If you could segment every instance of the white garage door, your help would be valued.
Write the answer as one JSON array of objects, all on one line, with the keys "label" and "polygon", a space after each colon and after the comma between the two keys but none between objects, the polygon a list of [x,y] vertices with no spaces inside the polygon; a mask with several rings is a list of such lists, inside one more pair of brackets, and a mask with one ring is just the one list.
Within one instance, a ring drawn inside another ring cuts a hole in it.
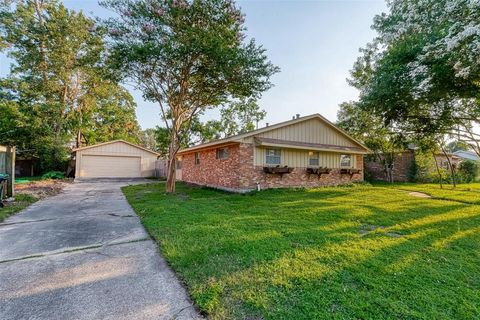
[{"label": "white garage door", "polygon": [[141,161],[140,157],[113,156],[91,155],[82,155],[80,175],[82,177],[141,177]]}]

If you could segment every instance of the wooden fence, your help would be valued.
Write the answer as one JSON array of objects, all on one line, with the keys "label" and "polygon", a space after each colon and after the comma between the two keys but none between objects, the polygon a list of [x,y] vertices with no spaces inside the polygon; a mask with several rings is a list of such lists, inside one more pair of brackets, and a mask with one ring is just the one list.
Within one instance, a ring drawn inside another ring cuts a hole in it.
[{"label": "wooden fence", "polygon": [[7,174],[9,177],[7,181],[7,185],[5,190],[0,195],[0,199],[6,196],[10,197],[14,196],[14,192],[15,170],[15,147],[0,146],[0,174]]}]

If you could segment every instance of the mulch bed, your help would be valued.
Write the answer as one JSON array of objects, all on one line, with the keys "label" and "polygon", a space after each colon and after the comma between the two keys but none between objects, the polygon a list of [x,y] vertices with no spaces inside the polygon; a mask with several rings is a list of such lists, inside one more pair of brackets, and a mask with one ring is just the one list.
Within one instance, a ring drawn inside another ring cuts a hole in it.
[{"label": "mulch bed", "polygon": [[61,180],[45,180],[29,182],[30,183],[16,184],[15,187],[15,192],[19,194],[26,194],[31,195],[38,199],[42,199],[51,196],[53,196],[60,193],[66,185],[74,181],[71,179],[65,179]]}]

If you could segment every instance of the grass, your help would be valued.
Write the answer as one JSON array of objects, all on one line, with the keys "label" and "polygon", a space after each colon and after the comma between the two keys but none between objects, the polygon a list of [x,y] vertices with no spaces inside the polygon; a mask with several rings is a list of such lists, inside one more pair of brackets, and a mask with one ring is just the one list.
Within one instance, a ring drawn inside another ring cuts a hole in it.
[{"label": "grass", "polygon": [[382,184],[382,186],[388,187],[401,190],[410,191],[421,192],[427,194],[436,199],[456,201],[465,203],[470,204],[480,204],[480,183],[464,184],[458,184],[455,188],[451,185],[447,184],[442,187],[438,184],[424,184],[402,183],[398,183],[391,185],[386,185]]},{"label": "grass", "polygon": [[37,201],[37,198],[27,194],[19,194],[15,195],[15,202],[5,204],[5,207],[1,208],[0,209],[0,222],[1,222],[9,216],[14,214],[24,209],[36,201]]},{"label": "grass", "polygon": [[44,180],[42,177],[43,176],[34,176],[30,177],[26,177],[16,178],[15,180],[15,184],[23,184],[37,181]]},{"label": "grass", "polygon": [[197,306],[212,319],[475,319],[480,313],[480,207],[462,202],[412,197],[398,187],[370,186],[341,187],[306,190],[269,190],[247,195],[230,194],[215,190],[189,187],[180,183],[175,195],[164,195],[164,184],[135,185],[124,188],[124,192],[149,232],[158,242],[164,256],[186,285]]}]

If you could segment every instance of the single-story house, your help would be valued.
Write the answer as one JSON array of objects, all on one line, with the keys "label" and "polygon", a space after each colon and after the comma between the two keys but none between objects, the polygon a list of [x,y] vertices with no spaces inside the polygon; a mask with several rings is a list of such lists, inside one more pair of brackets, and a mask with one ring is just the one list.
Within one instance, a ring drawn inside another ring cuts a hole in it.
[{"label": "single-story house", "polygon": [[[394,182],[409,182],[409,172],[412,165],[415,160],[415,148],[412,147],[407,150],[394,153],[393,164],[391,170],[391,174]],[[365,161],[365,169],[372,180],[389,181],[387,172],[381,158],[382,156],[373,157],[372,155],[367,155]],[[462,159],[454,154],[448,154],[449,159],[448,160],[444,153],[437,153],[435,156],[435,160],[440,168],[447,170],[449,170],[449,160],[452,164],[457,167]],[[435,162],[430,170],[436,171]]]},{"label": "single-story house", "polygon": [[303,117],[297,117],[291,120],[227,138],[206,143],[178,151],[177,177],[186,182],[234,191],[246,191],[256,189],[288,187],[312,187],[343,184],[355,181],[363,181],[363,155],[369,153],[369,149],[319,114],[315,114]]},{"label": "single-story house", "polygon": [[75,160],[75,178],[129,178],[152,177],[156,175],[155,164],[159,154],[155,152],[123,140],[117,140],[98,144],[79,148],[72,150]]},{"label": "single-story house", "polygon": [[456,156],[464,160],[479,161],[480,159],[480,158],[475,152],[471,151],[461,150],[459,150],[452,153]]}]

